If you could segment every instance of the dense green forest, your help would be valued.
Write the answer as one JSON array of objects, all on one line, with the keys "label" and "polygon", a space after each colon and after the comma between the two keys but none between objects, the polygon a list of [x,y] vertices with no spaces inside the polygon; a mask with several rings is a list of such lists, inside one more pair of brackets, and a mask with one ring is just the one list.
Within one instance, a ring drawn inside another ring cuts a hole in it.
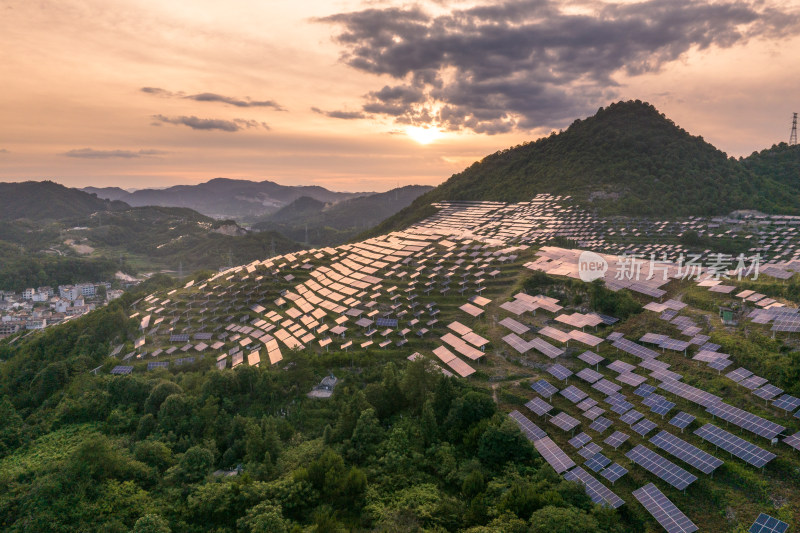
[{"label": "dense green forest", "polygon": [[741,161],[731,158],[698,136],[693,136],[675,124],[651,105],[640,101],[617,102],[601,109],[592,117],[577,120],[565,130],[537,140],[497,152],[482,159],[415,201],[408,207],[367,233],[373,236],[403,227],[430,214],[428,207],[433,202],[447,200],[527,201],[537,194],[571,195],[577,203],[602,215],[618,215],[674,218],[691,215],[722,215],[738,209],[756,209],[770,213],[799,214],[798,189],[800,171],[797,147],[779,146]]},{"label": "dense green forest", "polygon": [[[424,360],[396,366],[397,354],[391,350],[359,355],[358,368],[349,368],[348,354],[293,354],[279,367],[242,367],[232,371],[217,372],[209,359],[181,369],[118,377],[106,374],[113,362],[105,357],[112,344],[136,336],[136,321],[127,319],[130,302],[156,287],[170,287],[170,280],[157,276],[140,289],[83,318],[0,349],[0,470],[0,526],[4,531],[213,532],[349,531],[353,530],[402,531],[617,532],[639,528],[637,518],[593,505],[580,485],[564,481],[549,468],[486,391],[445,376]],[[304,394],[334,367],[341,382],[330,400],[309,399]],[[211,474],[237,468],[242,472],[236,476]],[[104,369],[99,376],[89,372],[100,364]]]},{"label": "dense green forest", "polygon": [[51,286],[106,280],[111,280],[117,271],[130,271],[129,267],[124,263],[103,257],[90,258],[72,257],[66,257],[54,255],[33,255],[27,254],[15,246],[0,242],[0,290],[18,290],[30,287]]}]

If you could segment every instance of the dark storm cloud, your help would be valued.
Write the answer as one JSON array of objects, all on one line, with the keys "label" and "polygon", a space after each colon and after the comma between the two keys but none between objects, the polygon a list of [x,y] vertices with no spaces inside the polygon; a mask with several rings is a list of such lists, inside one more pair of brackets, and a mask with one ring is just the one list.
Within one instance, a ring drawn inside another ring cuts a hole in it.
[{"label": "dark storm cloud", "polygon": [[337,110],[327,111],[320,109],[316,107],[312,107],[311,110],[315,113],[323,115],[332,118],[348,120],[358,119],[362,119],[368,117],[365,113],[358,111],[345,111]]},{"label": "dark storm cloud", "polygon": [[68,157],[94,159],[123,158],[137,158],[141,157],[163,155],[169,152],[152,149],[134,151],[128,150],[97,150],[90,148],[84,148],[82,149],[74,149],[61,154]]},{"label": "dark storm cloud", "polygon": [[656,71],[692,49],[727,48],[755,38],[777,39],[800,33],[800,16],[760,0],[743,0],[713,3],[699,0],[653,0],[632,4],[587,3],[594,11],[590,14],[565,13],[555,0],[526,0],[506,2],[453,11],[443,16],[431,16],[418,7],[373,9],[334,15],[317,20],[342,28],[335,39],[344,49],[341,59],[353,68],[398,80],[397,84],[366,94],[364,111],[386,115],[402,123],[422,124],[434,122],[453,130],[465,129],[496,134],[516,128],[559,127],[571,118],[588,112],[617,95],[615,76],[622,73],[633,76]]},{"label": "dark storm cloud", "polygon": [[273,100],[251,100],[249,97],[244,99],[226,96],[210,92],[188,95],[183,92],[174,92],[155,87],[143,87],[139,91],[152,95],[167,98],[176,98],[187,99],[202,102],[215,102],[222,103],[242,108],[253,107],[264,107],[282,111],[285,109]]},{"label": "dark storm cloud", "polygon": [[260,128],[268,130],[270,129],[266,123],[253,120],[239,119],[228,120],[222,119],[205,119],[194,116],[187,116],[169,117],[160,115],[153,115],[154,125],[159,125],[163,123],[178,125],[184,125],[196,130],[218,130],[228,132],[235,132],[243,129]]}]

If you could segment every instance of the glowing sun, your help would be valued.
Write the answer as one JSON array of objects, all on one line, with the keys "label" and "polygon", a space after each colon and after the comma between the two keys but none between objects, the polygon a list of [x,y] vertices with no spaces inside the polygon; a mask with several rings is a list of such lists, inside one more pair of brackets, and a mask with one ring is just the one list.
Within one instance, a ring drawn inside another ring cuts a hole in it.
[{"label": "glowing sun", "polygon": [[411,139],[420,144],[426,145],[438,139],[443,135],[442,131],[435,127],[428,127],[410,126],[405,128],[405,132]]}]

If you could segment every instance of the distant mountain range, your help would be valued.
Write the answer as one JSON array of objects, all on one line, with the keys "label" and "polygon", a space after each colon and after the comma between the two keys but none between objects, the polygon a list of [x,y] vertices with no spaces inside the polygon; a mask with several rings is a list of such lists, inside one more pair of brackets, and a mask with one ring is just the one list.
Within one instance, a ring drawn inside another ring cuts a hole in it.
[{"label": "distant mountain range", "polygon": [[217,178],[197,185],[180,185],[162,189],[143,189],[129,192],[117,187],[98,188],[93,186],[81,189],[102,199],[123,201],[133,207],[147,206],[186,207],[215,218],[232,218],[238,220],[251,219],[273,213],[303,196],[327,203],[336,202],[373,193],[362,193],[335,192],[319,186],[287,186],[268,181],[260,182],[222,178]]},{"label": "distant mountain range", "polygon": [[434,188],[430,186],[411,185],[394,189],[384,193],[378,193],[349,199],[334,203],[328,203],[306,196],[301,197],[282,209],[261,219],[253,227],[258,229],[275,230],[296,241],[322,245],[338,244],[373,226],[407,206],[419,196]]},{"label": "distant mountain range", "polygon": [[404,227],[435,212],[432,203],[444,200],[528,201],[539,192],[572,196],[575,203],[591,211],[608,216],[619,215],[670,218],[693,215],[722,215],[738,209],[754,209],[769,213],[800,214],[800,146],[789,146],[784,143],[742,159],[731,158],[698,136],[692,136],[649,104],[639,101],[613,103],[585,120],[577,120],[562,132],[489,155],[417,199],[410,205],[363,235],[376,235]]}]

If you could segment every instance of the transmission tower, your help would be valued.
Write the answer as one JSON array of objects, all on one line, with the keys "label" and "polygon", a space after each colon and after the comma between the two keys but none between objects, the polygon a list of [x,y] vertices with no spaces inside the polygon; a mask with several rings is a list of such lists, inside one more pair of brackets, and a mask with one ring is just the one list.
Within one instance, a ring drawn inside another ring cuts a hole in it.
[{"label": "transmission tower", "polygon": [[793,115],[792,128],[790,136],[789,145],[791,146],[797,144],[797,120],[798,114],[796,111]]}]

